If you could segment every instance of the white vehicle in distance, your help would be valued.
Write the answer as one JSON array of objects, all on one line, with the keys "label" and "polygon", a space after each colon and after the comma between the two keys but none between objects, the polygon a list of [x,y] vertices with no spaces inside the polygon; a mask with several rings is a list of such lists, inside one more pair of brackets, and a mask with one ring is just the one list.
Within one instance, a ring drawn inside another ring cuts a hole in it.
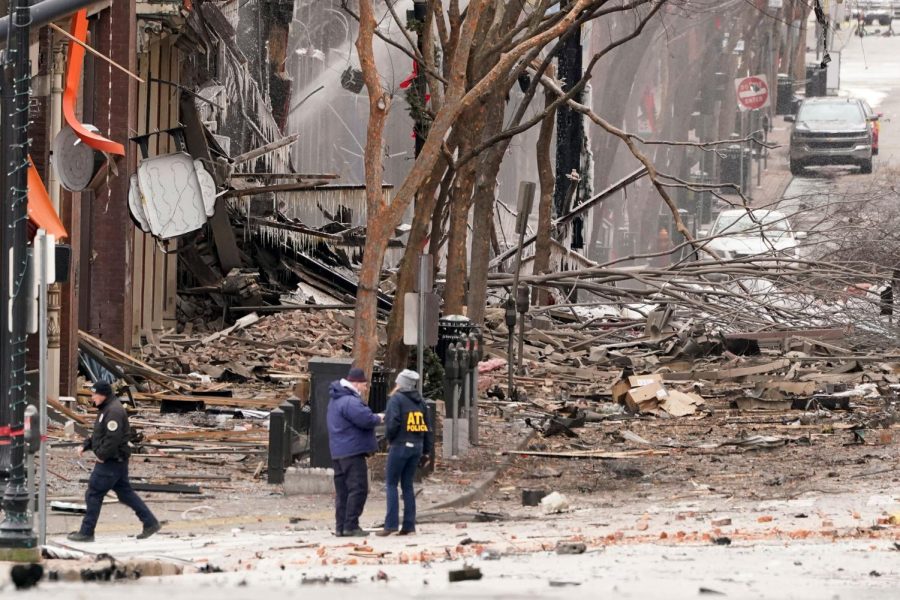
[{"label": "white vehicle in distance", "polygon": [[756,210],[733,209],[721,212],[710,230],[697,231],[700,238],[713,237],[705,246],[725,260],[762,256],[797,258],[799,241],[806,237],[805,232],[794,232],[785,214],[777,211],[760,209]]}]

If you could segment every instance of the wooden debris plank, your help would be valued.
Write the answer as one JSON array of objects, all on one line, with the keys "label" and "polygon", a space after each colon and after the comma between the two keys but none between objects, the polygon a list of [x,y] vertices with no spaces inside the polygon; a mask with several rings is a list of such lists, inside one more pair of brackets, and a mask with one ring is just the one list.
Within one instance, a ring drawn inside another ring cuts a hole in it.
[{"label": "wooden debris plank", "polygon": [[205,345],[220,338],[229,336],[232,332],[240,330],[257,322],[260,320],[259,316],[255,313],[251,313],[238,319],[235,324],[221,331],[216,332],[206,337],[201,340],[202,344]]},{"label": "wooden debris plank", "polygon": [[49,406],[51,407],[68,418],[82,425],[91,426],[93,423],[83,416],[74,412],[56,399],[48,397],[47,401]]},{"label": "wooden debris plank", "polygon": [[244,441],[248,438],[259,438],[262,440],[268,440],[268,432],[264,430],[230,431],[205,430],[200,431],[184,432],[164,432],[145,435],[145,439],[161,441],[166,440],[184,440],[189,441],[198,440],[213,440],[222,441],[232,438]]},{"label": "wooden debris plank", "polygon": [[664,380],[669,381],[682,381],[702,379],[707,380],[736,379],[748,376],[765,374],[789,367],[791,362],[789,359],[781,359],[776,361],[759,365],[730,369],[703,371],[698,371],[667,373],[663,374]]},{"label": "wooden debris plank", "polygon": [[163,394],[154,394],[136,393],[132,395],[136,401],[159,402],[163,401],[182,402],[204,402],[211,405],[242,408],[254,408],[264,410],[275,408],[279,403],[278,398],[264,399],[236,398],[223,396],[189,395]]},{"label": "wooden debris plank", "polygon": [[157,477],[130,477],[130,481],[136,481],[148,483],[159,484],[169,483],[173,480],[204,481],[227,482],[231,482],[232,478],[229,476],[203,475],[196,475],[184,474],[178,475],[167,474]]},{"label": "wooden debris plank", "polygon": [[308,180],[335,179],[341,178],[338,174],[324,173],[265,173],[249,172],[247,173],[239,172],[229,174],[231,179],[310,179]]},{"label": "wooden debris plank", "polygon": [[535,451],[508,451],[504,452],[505,455],[528,456],[551,458],[584,459],[617,459],[647,456],[656,456],[669,455],[671,452],[658,450],[643,450],[639,451],[605,452],[588,451],[580,452],[557,452]]},{"label": "wooden debris plank", "polygon": [[551,345],[558,349],[565,349],[566,345],[564,341],[552,337],[540,329],[532,329],[527,333],[528,341],[533,344],[536,340],[542,343]]},{"label": "wooden debris plank", "polygon": [[329,180],[313,180],[309,182],[303,182],[276,184],[260,186],[256,186],[244,189],[234,189],[226,193],[225,197],[237,197],[269,193],[285,192],[302,191],[312,189],[326,185]]},{"label": "wooden debris plank", "polygon": [[864,372],[857,372],[859,373],[832,374],[814,373],[800,377],[800,381],[813,381],[819,384],[834,383],[832,384],[847,383],[851,383],[860,382],[865,374]]},{"label": "wooden debris plank", "polygon": [[79,338],[83,341],[101,350],[110,359],[114,358],[124,362],[134,367],[139,368],[160,378],[164,381],[170,382],[177,387],[184,388],[188,388],[189,386],[141,361],[96,338],[79,329]]},{"label": "wooden debris plank", "polygon": [[821,328],[817,329],[797,329],[778,331],[748,332],[731,333],[724,336],[725,340],[733,340],[744,339],[765,342],[779,342],[791,337],[800,336],[817,340],[831,340],[842,339],[846,337],[847,333],[846,329],[842,328]]},{"label": "wooden debris plank", "polygon": [[851,350],[832,344],[820,340],[814,339],[804,336],[793,336],[793,338],[801,342],[808,343],[821,348],[846,355],[852,354]]},{"label": "wooden debris plank", "polygon": [[134,490],[138,491],[164,493],[191,494],[202,494],[201,488],[197,486],[170,483],[166,484],[133,482],[132,480],[131,485]]},{"label": "wooden debris plank", "polygon": [[81,341],[79,344],[79,349],[86,353],[108,371],[117,377],[122,377],[129,385],[135,385],[136,382],[130,373],[124,372],[121,361],[116,361],[107,356],[103,351],[85,342]]}]

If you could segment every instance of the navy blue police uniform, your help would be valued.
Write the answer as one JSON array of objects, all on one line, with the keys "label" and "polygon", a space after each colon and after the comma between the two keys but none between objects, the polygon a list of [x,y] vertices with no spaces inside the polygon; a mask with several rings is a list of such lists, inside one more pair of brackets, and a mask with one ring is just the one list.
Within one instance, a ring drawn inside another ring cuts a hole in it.
[{"label": "navy blue police uniform", "polygon": [[109,491],[114,491],[120,502],[133,510],[143,525],[143,530],[137,537],[142,539],[154,534],[161,528],[157,519],[131,486],[128,473],[130,427],[126,411],[108,384],[96,384],[92,390],[106,396],[106,400],[98,406],[99,413],[91,437],[84,442],[83,449],[94,453],[97,460],[89,480],[88,487],[85,497],[87,508],[79,532],[71,534],[69,538],[75,541],[93,541],[94,531],[101,511],[103,499]]},{"label": "navy blue police uniform", "polygon": [[[386,437],[390,445],[387,462],[386,475],[387,510],[384,525],[384,533],[397,531],[401,534],[409,534],[415,531],[416,515],[416,503],[413,485],[416,469],[423,455],[428,456],[433,453],[433,433],[427,423],[425,401],[416,389],[396,391],[389,399],[385,415]],[[404,505],[402,526],[399,517],[399,500],[397,490],[398,483],[401,490]]]}]

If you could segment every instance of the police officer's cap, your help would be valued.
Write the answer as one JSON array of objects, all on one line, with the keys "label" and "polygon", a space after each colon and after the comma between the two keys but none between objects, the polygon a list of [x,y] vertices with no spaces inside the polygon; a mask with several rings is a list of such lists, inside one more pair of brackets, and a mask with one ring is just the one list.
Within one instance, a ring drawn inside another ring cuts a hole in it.
[{"label": "police officer's cap", "polygon": [[90,390],[94,393],[108,397],[113,394],[113,390],[110,384],[104,381],[100,381],[95,383]]}]

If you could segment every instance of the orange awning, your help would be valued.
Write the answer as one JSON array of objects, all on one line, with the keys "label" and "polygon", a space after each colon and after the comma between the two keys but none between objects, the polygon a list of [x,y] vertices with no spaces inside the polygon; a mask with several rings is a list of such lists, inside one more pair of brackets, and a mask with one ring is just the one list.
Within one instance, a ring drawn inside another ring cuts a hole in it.
[{"label": "orange awning", "polygon": [[29,219],[40,228],[55,236],[59,240],[67,237],[67,233],[52,203],[47,191],[37,170],[29,156],[28,181],[28,201],[27,210]]},{"label": "orange awning", "polygon": [[[78,137],[90,147],[96,150],[116,155],[125,155],[125,150],[123,146],[85,128],[76,115],[76,107],[82,72],[85,53],[84,47],[75,43],[69,43],[66,79],[66,84],[63,96],[63,111],[66,122],[75,132]],[[83,9],[74,14],[72,19],[71,34],[83,43],[87,41],[88,26],[87,11]]]}]

